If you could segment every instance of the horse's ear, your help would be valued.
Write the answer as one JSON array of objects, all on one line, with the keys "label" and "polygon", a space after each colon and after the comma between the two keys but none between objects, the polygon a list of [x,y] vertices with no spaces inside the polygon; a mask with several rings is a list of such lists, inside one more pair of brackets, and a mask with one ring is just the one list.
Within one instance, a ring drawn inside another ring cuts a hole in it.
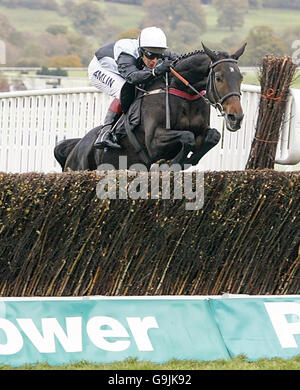
[{"label": "horse's ear", "polygon": [[209,56],[212,61],[215,62],[217,59],[217,54],[213,51],[204,45],[202,41],[201,43],[205,53]]},{"label": "horse's ear", "polygon": [[245,42],[243,46],[242,44],[242,47],[238,49],[235,53],[231,55],[231,58],[238,60],[241,55],[243,54],[247,44],[247,41],[246,44]]}]

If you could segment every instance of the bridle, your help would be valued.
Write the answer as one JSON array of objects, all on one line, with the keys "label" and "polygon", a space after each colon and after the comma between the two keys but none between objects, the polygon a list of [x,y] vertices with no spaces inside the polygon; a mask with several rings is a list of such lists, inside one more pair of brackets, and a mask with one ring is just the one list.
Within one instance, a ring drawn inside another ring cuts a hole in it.
[{"label": "bridle", "polygon": [[226,59],[222,59],[215,62],[210,65],[210,71],[208,76],[207,85],[207,92],[209,103],[209,104],[213,106],[220,111],[221,116],[224,116],[225,114],[223,107],[223,103],[229,98],[233,96],[238,96],[240,99],[241,93],[242,92],[236,92],[234,91],[227,94],[222,97],[220,95],[215,82],[215,73],[214,69],[216,65],[226,62],[237,63],[238,61],[234,59],[230,58]]},{"label": "bridle", "polygon": [[[241,93],[234,91],[227,94],[222,97],[220,96],[219,92],[215,83],[215,73],[214,69],[216,65],[226,62],[237,63],[237,60],[230,58],[222,59],[212,63],[210,66],[210,71],[208,76],[207,85],[206,96],[202,96],[203,101],[207,104],[211,106],[220,111],[220,116],[225,116],[226,114],[222,106],[225,101],[229,98],[233,96],[238,96],[240,99]],[[181,81],[198,95],[201,93],[195,88],[186,80],[178,73],[172,68],[170,68],[171,73]]]}]

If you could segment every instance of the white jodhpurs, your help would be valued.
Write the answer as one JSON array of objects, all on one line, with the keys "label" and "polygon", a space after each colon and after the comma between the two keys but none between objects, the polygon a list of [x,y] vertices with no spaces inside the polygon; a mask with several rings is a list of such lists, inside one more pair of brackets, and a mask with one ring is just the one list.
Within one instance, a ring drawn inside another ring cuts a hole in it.
[{"label": "white jodhpurs", "polygon": [[99,62],[95,55],[88,67],[88,76],[91,84],[102,92],[119,99],[120,97],[120,92],[126,80],[119,75],[116,62],[112,58],[108,57],[104,57]]}]

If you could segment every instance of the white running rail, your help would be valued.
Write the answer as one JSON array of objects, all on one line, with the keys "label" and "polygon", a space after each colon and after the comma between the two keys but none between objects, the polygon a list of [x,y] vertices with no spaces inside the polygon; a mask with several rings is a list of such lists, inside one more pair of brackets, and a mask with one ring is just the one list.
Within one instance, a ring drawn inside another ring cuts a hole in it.
[{"label": "white running rail", "polygon": [[[53,151],[56,144],[61,140],[70,138],[81,137],[94,127],[102,123],[108,107],[112,99],[91,86],[82,88],[33,90],[17,92],[0,93],[0,171],[16,173],[29,172],[62,172],[54,157]],[[242,104],[245,115],[242,128],[234,134],[225,129],[224,120],[218,116],[213,108],[211,118],[211,126],[216,128],[223,134],[219,144],[215,147],[200,161],[199,168],[206,170],[243,170],[247,161],[255,131],[260,95],[260,88],[255,86],[243,85]],[[277,149],[276,163],[286,165],[293,165],[300,162],[300,90],[291,89],[286,112],[286,118],[281,133]]]}]

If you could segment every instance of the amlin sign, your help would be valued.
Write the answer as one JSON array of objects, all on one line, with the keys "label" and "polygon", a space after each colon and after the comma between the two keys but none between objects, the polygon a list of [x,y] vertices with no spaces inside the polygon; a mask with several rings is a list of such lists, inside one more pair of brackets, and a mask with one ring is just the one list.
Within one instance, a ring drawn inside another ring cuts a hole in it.
[{"label": "amlin sign", "polygon": [[161,363],[175,358],[185,360],[206,360],[229,359],[243,353],[250,361],[262,358],[282,357],[287,358],[300,354],[300,296],[228,298],[217,297],[92,297],[70,298],[0,298],[0,364],[9,364],[15,366],[45,362],[55,365],[84,360],[97,363],[105,363],[124,360],[129,357]]}]

